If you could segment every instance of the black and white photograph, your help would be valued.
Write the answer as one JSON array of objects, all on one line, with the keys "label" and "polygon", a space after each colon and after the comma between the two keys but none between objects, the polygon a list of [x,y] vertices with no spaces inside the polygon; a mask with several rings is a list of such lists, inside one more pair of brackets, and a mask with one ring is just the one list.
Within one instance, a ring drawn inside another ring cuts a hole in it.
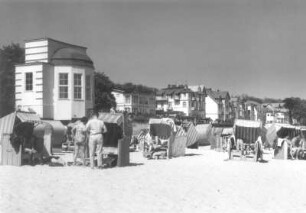
[{"label": "black and white photograph", "polygon": [[0,213],[210,213],[302,213],[306,212],[306,1],[300,0],[0,0]]}]

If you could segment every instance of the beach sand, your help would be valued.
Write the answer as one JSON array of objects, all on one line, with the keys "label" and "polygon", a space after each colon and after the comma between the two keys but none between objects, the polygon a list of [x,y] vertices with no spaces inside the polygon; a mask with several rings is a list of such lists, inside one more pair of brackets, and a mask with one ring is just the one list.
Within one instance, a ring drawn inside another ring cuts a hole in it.
[{"label": "beach sand", "polygon": [[[278,160],[272,160],[267,163],[257,163],[249,161],[241,161],[237,160],[227,161],[227,153],[213,151],[206,147],[201,147],[197,150],[188,149],[185,157],[176,158],[168,160],[145,160],[139,152],[131,152],[131,166],[127,167],[96,170],[76,166],[56,167],[51,167],[47,165],[14,167],[15,166],[0,166],[0,212],[8,213],[19,212],[42,212],[47,213],[52,212],[123,212],[127,213],[148,212],[278,212],[305,212],[306,206],[306,161]],[[71,154],[66,154],[66,159],[72,158]]]}]

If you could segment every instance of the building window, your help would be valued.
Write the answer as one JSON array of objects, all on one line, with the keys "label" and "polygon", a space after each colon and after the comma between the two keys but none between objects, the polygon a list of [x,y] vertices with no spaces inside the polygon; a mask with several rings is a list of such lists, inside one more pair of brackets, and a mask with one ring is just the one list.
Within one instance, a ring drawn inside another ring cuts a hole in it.
[{"label": "building window", "polygon": [[186,107],[186,102],[184,100],[183,105],[183,107]]},{"label": "building window", "polygon": [[86,85],[86,90],[85,97],[86,95],[86,100],[91,100],[91,76],[90,75],[86,75],[86,81],[85,79],[86,83],[85,81]]},{"label": "building window", "polygon": [[32,91],[33,89],[33,73],[25,73],[25,90],[28,91]]},{"label": "building window", "polygon": [[60,73],[59,76],[59,98],[62,99],[67,99],[68,97],[68,74],[66,73]]},{"label": "building window", "polygon": [[130,95],[126,95],[125,98],[125,102],[129,104],[131,103],[131,99]]},{"label": "building window", "polygon": [[82,99],[82,74],[74,74],[74,99]]},{"label": "building window", "polygon": [[175,105],[180,105],[180,101],[179,100],[175,100]]}]

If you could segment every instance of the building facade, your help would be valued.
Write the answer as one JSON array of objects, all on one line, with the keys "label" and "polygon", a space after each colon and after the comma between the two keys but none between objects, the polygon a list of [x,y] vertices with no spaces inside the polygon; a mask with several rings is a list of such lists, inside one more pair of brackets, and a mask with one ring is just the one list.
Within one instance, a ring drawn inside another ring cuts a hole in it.
[{"label": "building facade", "polygon": [[233,119],[245,119],[245,109],[244,104],[240,99],[239,97],[231,97],[230,103],[231,113],[230,117]]},{"label": "building facade", "polygon": [[187,116],[197,116],[205,118],[205,93],[199,88],[195,91],[191,89],[186,85],[168,85],[168,87],[163,89],[159,90],[156,95],[156,110],[167,112],[181,112]]},{"label": "building facade", "polygon": [[263,112],[265,115],[265,123],[289,123],[289,110],[284,107],[284,103],[265,103],[263,104],[262,105]]},{"label": "building facade", "polygon": [[16,65],[15,70],[15,99],[16,107],[26,110],[34,111],[39,114],[41,118],[59,120],[70,120],[74,117],[82,117],[86,115],[88,111],[92,109],[94,104],[94,66],[92,61],[88,56],[86,52],[86,47],[79,46],[66,43],[48,38],[30,40],[25,42],[25,64]]},{"label": "building facade", "polygon": [[154,115],[156,111],[156,103],[155,94],[153,93],[135,93],[137,92],[132,93],[128,93],[122,90],[118,89],[114,89],[112,92],[115,98],[116,102],[116,110],[119,111],[126,111],[131,113],[140,114],[150,114]]},{"label": "building facade", "polygon": [[231,118],[230,98],[230,97],[229,93],[225,91],[221,91],[217,90],[215,91],[211,89],[205,89],[206,97],[205,101],[206,107],[206,116],[207,118],[211,118],[213,120],[220,120],[225,121]]}]

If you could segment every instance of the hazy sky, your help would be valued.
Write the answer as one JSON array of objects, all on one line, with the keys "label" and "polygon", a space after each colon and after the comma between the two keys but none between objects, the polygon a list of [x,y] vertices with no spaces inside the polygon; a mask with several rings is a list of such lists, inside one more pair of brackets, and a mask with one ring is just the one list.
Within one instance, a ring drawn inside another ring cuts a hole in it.
[{"label": "hazy sky", "polygon": [[293,96],[306,98],[306,1],[302,0],[191,0],[141,0],[80,1],[66,1],[66,3],[54,0],[41,2],[28,0],[20,2],[14,0],[6,1],[0,0],[0,45],[5,45],[11,42],[17,42],[23,44],[25,39],[48,37],[59,40],[88,47],[88,54],[93,59],[96,70],[105,72],[113,81],[118,83],[129,82],[138,83],[159,88],[175,83],[201,84],[216,89],[227,90],[232,94],[240,94],[244,93],[260,97],[268,97],[281,98]]}]

